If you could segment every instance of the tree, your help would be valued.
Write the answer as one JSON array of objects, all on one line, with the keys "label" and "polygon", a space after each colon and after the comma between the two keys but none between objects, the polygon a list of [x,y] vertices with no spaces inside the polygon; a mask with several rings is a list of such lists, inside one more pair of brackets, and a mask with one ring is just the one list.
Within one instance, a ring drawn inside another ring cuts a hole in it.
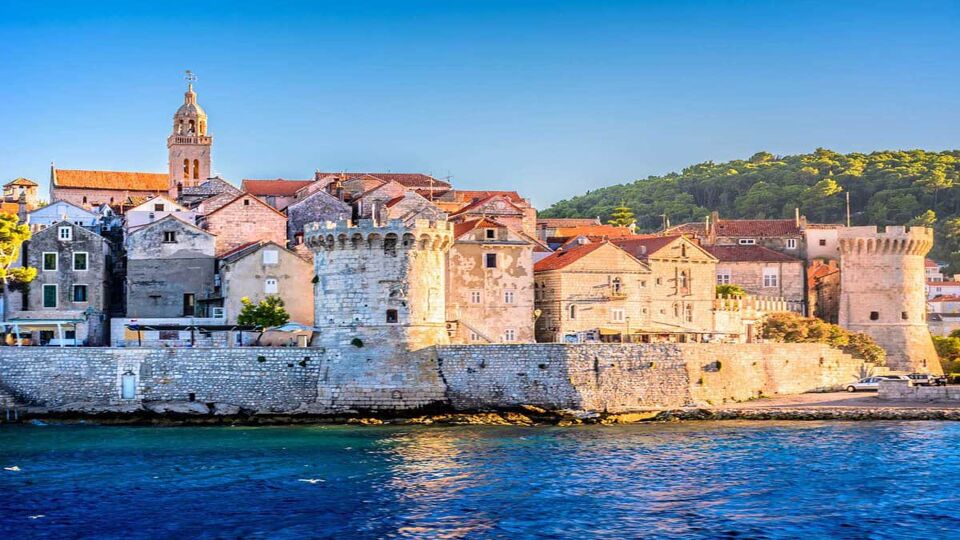
[{"label": "tree", "polygon": [[255,304],[247,297],[241,297],[242,308],[237,320],[239,325],[247,325],[254,326],[261,329],[256,341],[258,344],[266,328],[277,326],[281,326],[289,321],[289,315],[284,308],[284,302],[279,296],[268,296],[257,304]]},{"label": "tree", "polygon": [[20,224],[17,216],[9,214],[0,214],[0,282],[2,282],[2,293],[3,305],[2,320],[6,321],[9,307],[8,294],[10,286],[27,284],[36,277],[36,269],[29,267],[14,267],[20,258],[23,243],[31,238],[31,233],[28,225]]},{"label": "tree", "polygon": [[716,295],[720,298],[741,298],[745,296],[746,292],[741,286],[732,284],[716,285]]},{"label": "tree", "polygon": [[764,320],[763,331],[764,338],[782,342],[808,342],[825,343],[842,350],[846,353],[877,365],[884,365],[886,353],[871,337],[863,333],[853,333],[840,327],[812,317],[806,317],[793,313],[777,313],[769,316]]},{"label": "tree", "polygon": [[928,210],[910,220],[907,224],[912,227],[917,226],[932,228],[935,226],[937,220],[936,213],[932,210]]},{"label": "tree", "polygon": [[614,208],[608,221],[608,225],[627,227],[635,223],[635,217],[630,207],[626,206],[623,200],[621,200],[618,207]]}]

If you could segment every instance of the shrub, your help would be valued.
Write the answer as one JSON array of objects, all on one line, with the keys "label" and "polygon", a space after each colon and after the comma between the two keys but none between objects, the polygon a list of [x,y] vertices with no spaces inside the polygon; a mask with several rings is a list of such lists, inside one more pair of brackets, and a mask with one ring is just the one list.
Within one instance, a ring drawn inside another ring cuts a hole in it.
[{"label": "shrub", "polygon": [[836,325],[828,323],[820,319],[809,317],[804,317],[794,313],[778,313],[769,316],[764,322],[763,333],[764,338],[782,342],[799,343],[805,342],[824,343],[840,349],[844,352],[853,356],[878,365],[884,365],[886,353],[868,334],[850,332]]},{"label": "shrub", "polygon": [[716,285],[716,296],[719,298],[743,298],[746,294],[744,289],[738,285],[728,284]]}]

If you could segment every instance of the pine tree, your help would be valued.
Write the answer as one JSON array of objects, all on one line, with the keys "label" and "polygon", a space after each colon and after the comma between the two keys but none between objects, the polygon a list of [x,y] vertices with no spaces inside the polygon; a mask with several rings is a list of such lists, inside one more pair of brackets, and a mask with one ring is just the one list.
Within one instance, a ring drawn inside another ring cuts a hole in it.
[{"label": "pine tree", "polygon": [[0,214],[0,286],[2,286],[2,312],[0,316],[5,322],[8,309],[8,291],[10,286],[26,284],[33,280],[36,275],[36,269],[28,267],[16,267],[15,265],[20,258],[21,250],[23,243],[31,238],[31,233],[28,225],[19,223],[18,216],[9,214]]},{"label": "pine tree", "polygon": [[620,205],[614,209],[608,222],[609,225],[627,227],[635,223],[635,217],[630,207],[626,206],[623,200],[621,200]]}]

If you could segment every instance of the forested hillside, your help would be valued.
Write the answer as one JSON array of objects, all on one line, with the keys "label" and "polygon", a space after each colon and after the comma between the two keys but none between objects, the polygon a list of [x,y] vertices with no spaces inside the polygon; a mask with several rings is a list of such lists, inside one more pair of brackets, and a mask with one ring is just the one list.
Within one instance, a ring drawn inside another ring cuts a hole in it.
[{"label": "forested hillside", "polygon": [[653,232],[661,227],[665,215],[672,224],[702,219],[715,209],[723,218],[773,218],[792,217],[796,207],[812,221],[842,223],[845,218],[845,194],[849,192],[853,225],[880,224],[932,223],[939,233],[935,255],[944,260],[960,248],[960,151],[929,152],[923,150],[841,154],[820,148],[813,153],[789,156],[775,156],[767,152],[758,152],[748,159],[717,164],[708,162],[690,166],[678,173],[650,177],[626,184],[607,187],[559,202],[541,212],[542,217],[601,217],[606,223],[615,207],[623,203],[635,213],[639,229]]}]

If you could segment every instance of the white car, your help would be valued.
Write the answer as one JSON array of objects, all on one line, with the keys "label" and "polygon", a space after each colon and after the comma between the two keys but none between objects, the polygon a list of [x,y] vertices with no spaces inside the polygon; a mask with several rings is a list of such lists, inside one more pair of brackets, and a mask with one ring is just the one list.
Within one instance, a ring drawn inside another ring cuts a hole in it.
[{"label": "white car", "polygon": [[882,380],[901,380],[906,379],[906,377],[897,375],[886,375],[882,376],[873,376],[864,378],[854,383],[848,384],[845,388],[847,392],[866,391],[878,391],[879,387],[879,382]]}]

